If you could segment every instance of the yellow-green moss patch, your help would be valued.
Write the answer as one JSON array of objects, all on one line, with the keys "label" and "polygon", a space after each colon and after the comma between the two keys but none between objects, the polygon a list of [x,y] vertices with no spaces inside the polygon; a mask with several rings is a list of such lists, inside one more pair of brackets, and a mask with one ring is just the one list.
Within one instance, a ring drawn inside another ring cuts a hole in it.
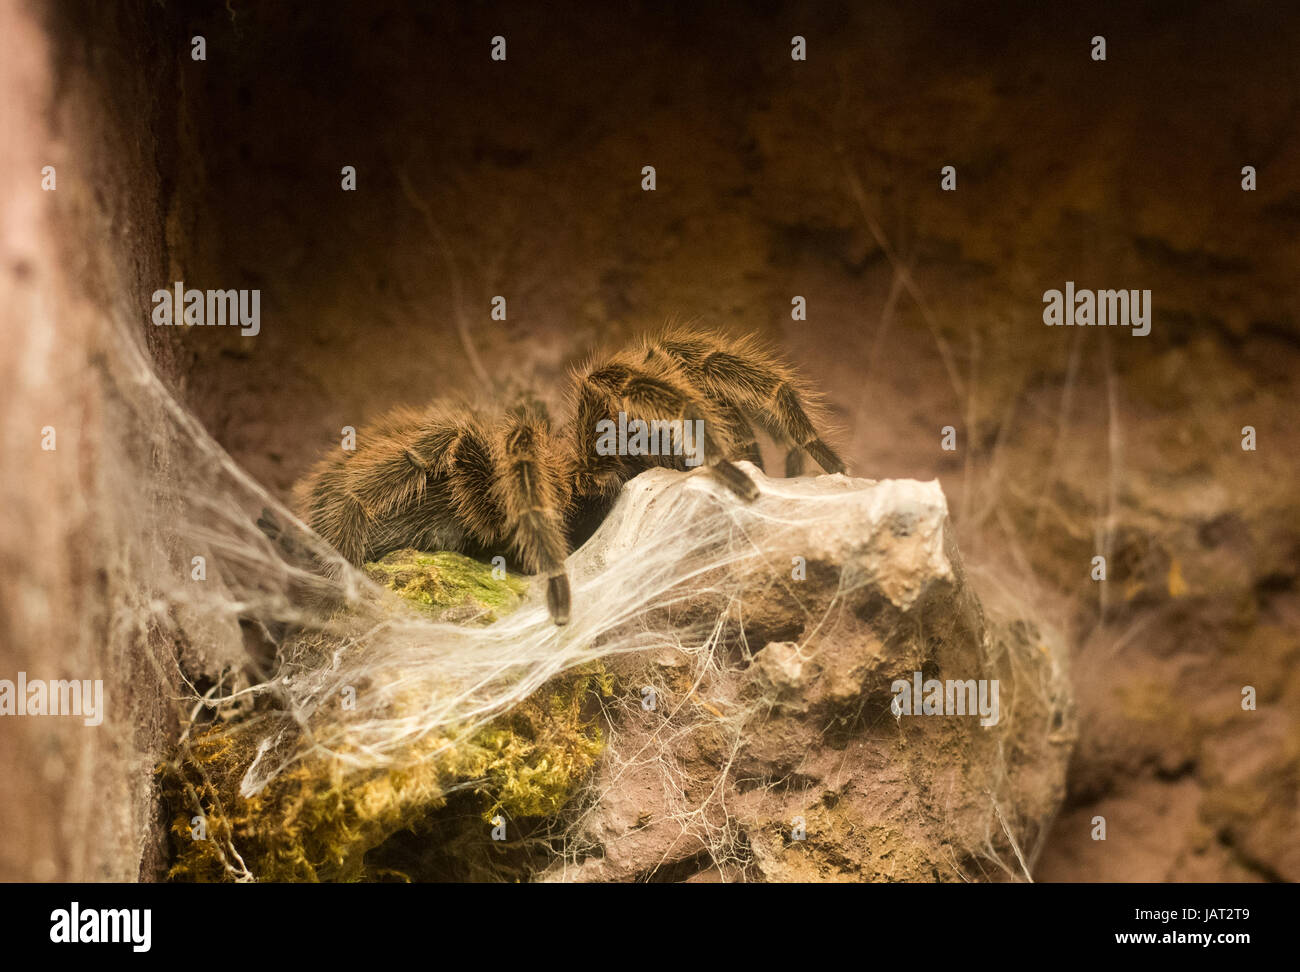
[{"label": "yellow-green moss patch", "polygon": [[[366,856],[400,831],[426,832],[436,826],[445,835],[449,824],[436,818],[452,793],[459,802],[454,825],[471,838],[457,843],[477,849],[489,845],[487,822],[504,813],[518,835],[518,821],[550,819],[569,803],[597,761],[603,745],[593,714],[599,696],[610,694],[610,675],[597,663],[562,675],[500,717],[476,729],[420,739],[392,767],[360,772],[348,766],[347,753],[313,754],[279,774],[259,794],[240,796],[239,785],[261,745],[281,730],[294,736],[299,730],[281,713],[262,713],[199,731],[173,762],[159,768],[169,806],[175,859],[170,875],[175,880],[344,881],[408,876],[385,848],[386,867],[370,866]],[[492,568],[457,554],[403,550],[367,567],[372,576],[406,599],[445,619],[446,612],[467,611],[473,619],[513,609],[523,598],[526,581],[493,577]],[[465,816],[465,800],[472,801],[477,813]]]},{"label": "yellow-green moss patch", "polygon": [[404,599],[440,620],[463,621],[476,620],[488,623],[514,610],[523,600],[528,586],[525,580],[456,552],[426,552],[405,548],[388,554],[378,561],[365,564],[365,571],[370,578],[396,592]]}]

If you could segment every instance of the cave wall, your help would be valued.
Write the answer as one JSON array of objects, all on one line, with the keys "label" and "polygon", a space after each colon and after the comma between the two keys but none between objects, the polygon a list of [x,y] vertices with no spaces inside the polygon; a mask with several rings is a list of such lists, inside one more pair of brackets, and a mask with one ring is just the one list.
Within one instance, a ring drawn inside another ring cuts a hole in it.
[{"label": "cave wall", "polygon": [[[114,472],[115,456],[138,445],[150,433],[117,410],[110,362],[121,341],[148,343],[156,371],[176,381],[183,377],[173,352],[139,324],[169,260],[164,219],[177,163],[175,59],[160,50],[169,11],[149,4],[77,5],[7,2],[0,4],[0,150],[7,182],[0,203],[3,231],[0,282],[0,330],[6,351],[0,363],[4,528],[0,533],[0,665],[8,678],[103,680],[103,723],[92,727],[75,718],[7,718],[0,722],[0,880],[148,880],[161,876],[165,851],[153,769],[177,737],[178,670],[155,668],[142,646],[154,634],[124,607],[140,587],[123,554],[134,542],[131,525],[115,511],[138,501]],[[54,166],[53,184],[43,189],[43,167]]]},{"label": "cave wall", "polygon": [[[138,585],[111,565],[131,539],[108,457],[146,432],[117,425],[102,363],[114,341],[141,341],[158,372],[246,470],[283,498],[318,452],[389,407],[477,388],[470,347],[493,384],[528,378],[558,405],[567,369],[591,350],[678,317],[761,334],[788,353],[825,393],[851,467],[865,476],[939,478],[951,498],[962,549],[992,588],[1031,573],[1072,640],[1082,722],[1068,805],[1042,863],[1049,878],[1297,879],[1299,540],[1293,409],[1300,354],[1297,21],[1244,3],[1099,7],[1113,56],[1100,72],[1079,50],[1081,27],[1066,13],[1013,4],[1001,18],[933,6],[753,4],[741,30],[690,8],[639,2],[594,13],[529,5],[248,5],[213,2],[94,4],[7,1],[0,5],[0,148],[8,178],[0,198],[4,530],[0,534],[0,670],[104,675],[115,718],[96,732],[31,719],[0,722],[0,877],[52,879],[157,877],[162,857],[151,769],[177,731],[178,651],[160,644],[161,671],[138,648],[151,635],[119,610]],[[1036,321],[1043,289],[1087,276],[1102,285],[1153,286],[1159,314],[1151,336],[1063,334]],[[181,278],[197,287],[261,287],[265,325],[257,338],[149,326],[150,293]],[[796,70],[785,53],[792,33],[813,37],[813,59]],[[956,159],[962,185],[956,197],[936,192],[938,166]],[[1115,570],[1101,591],[1086,575],[1099,548]],[[1265,704],[1254,718],[1237,706],[1241,685],[1256,685]],[[510,60],[491,64],[485,39],[506,29]],[[1096,813],[1120,822],[1104,846],[1088,837]],[[1243,462],[1238,429],[1256,426],[1262,447]],[[1259,166],[1259,192],[1240,192],[1242,162]],[[940,427],[960,428],[962,451],[938,449]],[[658,165],[660,190],[641,193],[640,166]],[[790,320],[790,295],[809,296],[810,320]],[[339,190],[344,164],[358,167],[359,192]],[[509,319],[490,320],[489,300],[507,294]],[[58,190],[41,191],[41,166],[56,166]],[[193,34],[207,38],[208,60],[190,59]],[[45,425],[57,429],[57,450],[39,448]]]}]

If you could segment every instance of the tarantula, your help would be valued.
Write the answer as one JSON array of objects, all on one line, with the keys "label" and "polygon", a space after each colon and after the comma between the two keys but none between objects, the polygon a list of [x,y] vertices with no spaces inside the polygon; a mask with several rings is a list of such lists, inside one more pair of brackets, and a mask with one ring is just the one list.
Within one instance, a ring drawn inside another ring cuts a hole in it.
[{"label": "tarantula", "polygon": [[[800,475],[805,452],[829,473],[842,472],[845,465],[820,436],[810,416],[809,396],[792,370],[749,338],[736,340],[717,333],[694,333],[679,327],[619,353],[594,358],[573,374],[570,421],[556,429],[542,404],[526,395],[495,411],[439,401],[420,411],[399,407],[359,434],[357,450],[322,460],[298,487],[297,502],[305,521],[354,565],[405,547],[454,550],[481,556],[508,551],[527,572],[547,574],[547,606],[555,624],[567,624],[571,608],[565,558],[603,519],[625,481],[656,464],[680,469],[703,461],[721,482],[747,501],[758,496],[757,486],[731,460],[745,459],[762,468],[755,426],[787,448],[786,475]],[[660,437],[656,454],[618,454],[638,450],[609,448],[613,424]],[[704,456],[688,454],[693,428]]]}]

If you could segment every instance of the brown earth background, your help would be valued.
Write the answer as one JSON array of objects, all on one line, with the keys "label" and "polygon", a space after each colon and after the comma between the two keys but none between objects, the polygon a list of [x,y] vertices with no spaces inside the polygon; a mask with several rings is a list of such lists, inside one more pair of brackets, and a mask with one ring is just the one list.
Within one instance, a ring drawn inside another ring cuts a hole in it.
[{"label": "brown earth background", "polygon": [[[761,334],[782,349],[825,397],[854,475],[941,480],[967,562],[1067,632],[1081,727],[1066,801],[1034,876],[1040,880],[1300,880],[1300,500],[1294,406],[1300,363],[1300,17],[1277,4],[1195,2],[1094,5],[1086,13],[1035,4],[612,4],[586,9],[547,4],[24,3],[6,0],[3,10],[4,265],[6,483],[1,587],[7,670],[54,654],[103,661],[92,629],[14,606],[28,591],[96,591],[95,563],[79,555],[78,475],[28,469],[43,414],[85,415],[73,392],[90,366],[59,357],[94,340],[95,302],[128,300],[160,372],[224,447],[258,480],[284,499],[314,457],[391,406],[524,381],[559,403],[572,365],[673,318]],[[83,744],[6,729],[1,757],[4,879],[157,878],[163,868],[153,798],[123,776],[143,772],[174,731],[144,671],[130,738]],[[261,335],[151,327],[149,294],[179,279],[196,288],[261,288]],[[1042,294],[1072,279],[1079,287],[1151,289],[1152,333],[1043,327]],[[57,348],[32,333],[28,311],[51,279],[63,293]],[[39,168],[57,165],[59,191],[39,193]],[[957,167],[957,192],[939,190],[943,165]],[[1089,578],[1095,554],[1108,557],[1108,582]],[[507,61],[488,58],[494,34],[507,37]],[[794,34],[807,37],[808,61],[790,60]],[[357,192],[340,190],[342,166],[356,166]],[[641,166],[656,166],[657,191],[641,191]],[[1090,59],[1092,36],[1106,36],[1107,61]],[[1242,166],[1257,168],[1258,191],[1242,191]],[[493,296],[507,297],[508,320],[490,319]],[[940,449],[942,427],[957,429],[958,450]],[[194,34],[206,37],[207,60],[190,59]],[[807,298],[807,321],[790,319],[794,296]],[[1257,429],[1258,450],[1240,448],[1245,425]],[[1245,685],[1258,692],[1257,711],[1240,706]],[[1107,819],[1107,840],[1090,839],[1097,815]]]}]

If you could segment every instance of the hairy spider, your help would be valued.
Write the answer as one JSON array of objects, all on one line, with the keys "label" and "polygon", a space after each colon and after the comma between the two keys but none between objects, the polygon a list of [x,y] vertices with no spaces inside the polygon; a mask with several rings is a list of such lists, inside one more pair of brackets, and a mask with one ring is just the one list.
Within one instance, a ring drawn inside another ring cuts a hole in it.
[{"label": "hairy spider", "polygon": [[[403,547],[456,550],[480,556],[507,551],[526,572],[547,574],[547,607],[556,625],[568,622],[571,601],[564,559],[604,518],[624,482],[654,465],[682,468],[703,462],[727,487],[748,501],[758,496],[757,486],[731,460],[746,459],[763,468],[754,427],[788,448],[786,475],[800,475],[806,453],[829,473],[842,472],[845,465],[819,435],[810,414],[809,395],[791,369],[750,339],[676,328],[618,353],[595,357],[573,375],[568,423],[555,428],[543,404],[526,395],[495,411],[439,401],[422,410],[396,409],[359,434],[357,449],[325,459],[298,485],[297,502],[304,519],[349,561],[357,565]],[[619,447],[613,448],[614,428],[620,429]]]}]

